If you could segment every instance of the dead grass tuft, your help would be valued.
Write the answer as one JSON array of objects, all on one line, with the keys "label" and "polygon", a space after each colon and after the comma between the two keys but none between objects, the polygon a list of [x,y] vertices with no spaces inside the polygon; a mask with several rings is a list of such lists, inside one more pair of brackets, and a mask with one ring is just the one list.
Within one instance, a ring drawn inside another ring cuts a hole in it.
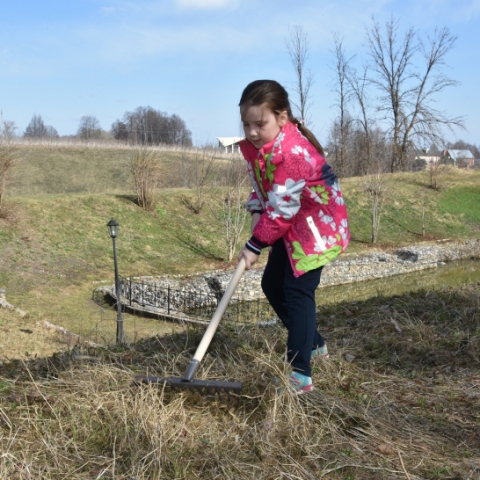
[{"label": "dead grass tuft", "polygon": [[0,226],[4,228],[15,226],[18,222],[20,213],[17,205],[14,203],[6,201],[0,207]]}]

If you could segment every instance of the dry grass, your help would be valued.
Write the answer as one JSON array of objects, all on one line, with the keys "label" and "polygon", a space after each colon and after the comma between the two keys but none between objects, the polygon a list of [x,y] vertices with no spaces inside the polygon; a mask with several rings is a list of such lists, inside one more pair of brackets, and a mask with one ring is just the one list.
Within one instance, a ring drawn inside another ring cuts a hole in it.
[{"label": "dry grass", "polygon": [[[51,149],[62,147],[77,147],[95,149],[121,149],[134,151],[142,147],[142,145],[119,141],[114,139],[98,139],[62,138],[39,138],[15,137],[5,142],[0,139],[0,145],[6,144],[21,147],[39,147]],[[187,147],[179,145],[160,144],[148,146],[149,149],[160,152],[186,152],[195,153],[202,149],[212,150],[218,156],[225,158],[240,157],[240,153],[225,153],[222,149],[205,147]]]},{"label": "dry grass", "polygon": [[292,396],[276,378],[283,378],[289,368],[283,363],[285,332],[277,327],[263,329],[224,327],[217,332],[197,378],[238,380],[244,383],[241,397],[230,403],[221,398],[152,387],[133,387],[131,381],[135,374],[152,373],[163,376],[182,376],[203,333],[197,329],[162,337],[153,337],[124,350],[108,351],[75,348],[71,352],[44,359],[4,363],[1,368],[0,418],[1,436],[0,479],[108,479],[207,479],[478,479],[480,475],[480,371],[480,325],[479,284],[452,290],[420,293],[322,308],[318,315],[333,355],[329,361],[317,359],[314,366],[315,392],[301,397]]}]

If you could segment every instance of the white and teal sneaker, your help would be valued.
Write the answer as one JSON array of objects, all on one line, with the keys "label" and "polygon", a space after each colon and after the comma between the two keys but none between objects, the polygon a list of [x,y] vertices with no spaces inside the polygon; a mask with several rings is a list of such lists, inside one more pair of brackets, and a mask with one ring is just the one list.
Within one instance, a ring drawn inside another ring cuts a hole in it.
[{"label": "white and teal sneaker", "polygon": [[324,346],[320,347],[316,349],[312,350],[311,356],[312,360],[314,358],[322,358],[326,359],[329,358],[329,354],[328,352],[327,345],[325,342]]},{"label": "white and teal sneaker", "polygon": [[290,388],[293,392],[297,394],[301,394],[311,392],[314,388],[311,377],[306,376],[297,372],[293,372],[290,377],[289,382]]}]

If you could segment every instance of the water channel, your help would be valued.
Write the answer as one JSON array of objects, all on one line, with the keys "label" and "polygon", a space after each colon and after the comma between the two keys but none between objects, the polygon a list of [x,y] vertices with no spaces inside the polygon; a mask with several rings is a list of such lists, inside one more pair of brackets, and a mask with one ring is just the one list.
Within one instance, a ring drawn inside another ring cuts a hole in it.
[{"label": "water channel", "polygon": [[424,289],[440,289],[445,287],[480,282],[480,259],[470,259],[439,264],[436,268],[427,269],[406,274],[394,276],[373,280],[341,285],[318,288],[316,297],[318,305],[334,304],[349,301],[361,301],[378,296],[390,297]]}]

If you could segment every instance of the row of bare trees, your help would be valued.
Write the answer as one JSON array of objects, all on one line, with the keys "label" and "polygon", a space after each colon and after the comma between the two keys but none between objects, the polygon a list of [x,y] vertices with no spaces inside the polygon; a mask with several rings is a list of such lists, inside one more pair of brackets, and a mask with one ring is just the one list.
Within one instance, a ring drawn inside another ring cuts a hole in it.
[{"label": "row of bare trees", "polygon": [[[456,86],[458,82],[446,76],[446,57],[454,46],[457,38],[445,26],[425,35],[412,27],[401,33],[398,20],[393,18],[382,25],[373,18],[371,24],[365,28],[365,50],[358,55],[349,55],[339,34],[334,34],[334,41],[332,69],[334,73],[333,90],[335,97],[334,106],[337,115],[330,129],[328,143],[329,161],[341,177],[362,175],[379,170],[392,172],[409,170],[419,150],[433,144],[444,144],[444,134],[457,128],[464,129],[463,117],[451,116],[435,107],[435,103],[446,89]],[[285,44],[295,73],[294,93],[295,97],[294,104],[302,119],[308,123],[307,112],[311,104],[310,89],[313,83],[313,73],[306,68],[309,48],[307,35],[301,26],[291,28]]]},{"label": "row of bare trees", "polygon": [[[125,112],[122,118],[115,121],[112,126],[111,132],[107,132],[102,129],[98,118],[92,115],[83,115],[79,121],[76,137],[85,140],[96,140],[112,136],[116,139],[138,145],[156,145],[161,144],[187,146],[192,146],[191,132],[187,128],[185,122],[177,114],[169,115],[149,107],[139,107],[132,112]],[[59,134],[54,127],[46,125],[41,115],[34,114],[23,134],[25,138],[58,138]],[[0,138],[13,138],[18,136],[18,128],[13,121],[5,121],[1,118],[0,123]]]},{"label": "row of bare trees", "polygon": [[[23,133],[23,137],[30,138],[59,138],[59,135],[56,129],[52,126],[46,125],[41,115],[35,113]],[[86,115],[81,117],[77,133],[77,137],[84,139],[102,138],[103,133],[98,120],[95,116]],[[18,136],[18,130],[19,130],[14,121],[3,121],[3,118],[0,124],[0,137],[4,139],[12,139]]]},{"label": "row of bare trees", "polygon": [[365,41],[366,49],[361,58],[354,56],[349,57],[339,35],[334,36],[335,79],[334,88],[336,99],[337,118],[332,128],[329,149],[332,153],[332,161],[341,175],[360,175],[382,167],[391,172],[408,170],[416,157],[416,152],[432,144],[442,144],[446,131],[454,132],[454,128],[464,128],[463,118],[451,116],[435,107],[435,103],[446,88],[457,86],[458,82],[448,77],[445,72],[447,55],[453,48],[456,40],[447,27],[437,28],[430,34],[425,35],[411,27],[400,33],[398,20],[392,19],[383,26],[374,19],[366,31]]}]

